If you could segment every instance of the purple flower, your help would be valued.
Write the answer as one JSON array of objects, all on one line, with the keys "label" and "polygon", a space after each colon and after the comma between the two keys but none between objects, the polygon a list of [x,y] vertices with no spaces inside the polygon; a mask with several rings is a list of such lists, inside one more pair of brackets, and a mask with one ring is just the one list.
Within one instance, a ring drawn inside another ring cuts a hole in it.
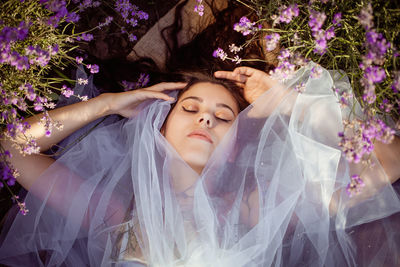
[{"label": "purple flower", "polygon": [[278,56],[278,60],[283,60],[289,58],[291,56],[291,52],[287,49],[283,49],[280,51],[280,55]]},{"label": "purple flower", "polygon": [[18,70],[26,70],[30,68],[29,64],[29,60],[28,57],[24,56],[21,56],[18,52],[14,51],[13,51],[9,57],[8,59],[9,63],[11,66],[15,66]]},{"label": "purple flower", "polygon": [[74,12],[71,12],[67,14],[66,19],[67,22],[74,22],[74,23],[79,21],[80,17],[79,14],[78,14]]},{"label": "purple flower", "polygon": [[310,9],[309,23],[308,24],[313,32],[319,32],[326,19],[326,17],[325,13],[321,13],[314,10]]},{"label": "purple flower", "polygon": [[130,41],[130,42],[134,42],[137,41],[137,36],[131,33],[130,34],[129,32],[128,37]]},{"label": "purple flower", "polygon": [[0,43],[6,44],[12,42],[14,42],[20,40],[24,40],[28,34],[30,24],[23,21],[21,21],[18,27],[7,27],[7,26],[3,28],[0,34]]},{"label": "purple flower", "polygon": [[148,83],[150,79],[148,74],[145,73],[141,73],[139,77],[138,82],[140,85],[140,87],[145,87]]},{"label": "purple flower", "polygon": [[255,27],[255,23],[250,21],[247,17],[244,16],[240,19],[239,23],[235,23],[233,27],[234,30],[241,33],[245,36],[251,34],[252,34],[258,30],[258,27]]},{"label": "purple flower", "polygon": [[141,20],[148,20],[148,13],[147,13],[143,11],[138,11],[136,14],[137,17]]},{"label": "purple flower", "polygon": [[291,77],[294,73],[295,69],[295,65],[291,62],[293,57],[292,53],[287,49],[282,49],[279,56],[278,57],[279,63],[277,67],[269,73],[274,79],[286,79]]},{"label": "purple flower", "polygon": [[323,70],[320,65],[317,65],[311,69],[310,76],[311,78],[316,79],[321,77]]},{"label": "purple flower", "polygon": [[[14,173],[13,169],[9,167],[8,163],[9,162],[1,160],[3,161],[0,161],[0,170],[1,176],[3,181],[7,183],[7,185],[12,186],[14,185],[16,181],[14,176],[13,173]],[[4,187],[3,182],[0,182],[0,188]],[[3,154],[1,155],[5,155],[7,154]],[[7,150],[6,152],[8,152]]]},{"label": "purple flower", "polygon": [[[34,48],[30,46],[26,48],[26,54],[31,56],[30,60],[29,58],[29,63],[32,65],[36,64],[41,66],[43,67],[47,65],[51,58],[50,53],[49,51],[43,50],[38,46],[37,46]],[[50,47],[50,51],[54,50],[52,49],[54,48]],[[58,49],[58,47],[54,47],[56,48],[57,51]]]},{"label": "purple flower", "polygon": [[285,6],[280,7],[281,12],[280,13],[279,18],[278,18],[280,22],[290,23],[292,21],[293,17],[297,17],[299,14],[299,9],[297,5],[298,4],[292,4],[294,5],[290,5],[287,9]]},{"label": "purple flower", "polygon": [[34,110],[37,111],[43,111],[44,109],[44,105],[47,101],[47,98],[42,97],[40,96],[36,96],[35,100],[34,101]]},{"label": "purple flower", "polygon": [[374,27],[372,8],[371,4],[369,2],[368,5],[366,7],[362,8],[358,17],[360,23],[364,28],[364,29],[368,30]]},{"label": "purple flower", "polygon": [[217,48],[213,53],[213,57],[214,57],[218,58],[217,57],[224,61],[227,57],[227,53],[224,52],[222,48]]},{"label": "purple flower", "polygon": [[61,91],[62,95],[63,95],[67,98],[68,98],[73,95],[74,91],[70,88],[65,85],[63,85],[61,89]]},{"label": "purple flower", "polygon": [[281,36],[277,33],[273,33],[269,35],[267,35],[265,36],[266,42],[266,49],[267,51],[271,51],[275,49],[276,48],[278,43],[279,43],[280,37]]},{"label": "purple flower", "polygon": [[334,27],[331,27],[325,32],[325,36],[327,40],[329,40],[334,37],[335,37],[335,33],[334,29],[335,31]]},{"label": "purple flower", "polygon": [[137,22],[138,19],[142,20],[146,20],[148,19],[148,15],[145,11],[140,11],[138,7],[137,6],[130,3],[129,0],[117,0],[115,3],[115,10],[124,18],[125,22],[129,24],[133,27],[137,26],[138,20]]},{"label": "purple flower", "polygon": [[392,89],[394,93],[399,93],[400,91],[400,72],[398,71],[399,72],[395,72],[393,82],[391,86]]},{"label": "purple flower", "polygon": [[382,68],[374,66],[370,66],[365,69],[364,76],[370,83],[378,83],[384,80],[386,77],[385,71]]},{"label": "purple flower", "polygon": [[388,48],[390,48],[390,43],[388,43],[381,33],[378,33],[373,30],[369,30],[371,31],[366,32],[366,46],[368,51],[367,52],[366,57],[365,59],[379,65],[383,64],[384,58]]},{"label": "purple flower", "polygon": [[359,175],[352,175],[350,179],[350,183],[347,185],[346,190],[346,191],[350,198],[351,197],[360,192],[363,186],[364,188],[365,184]]},{"label": "purple flower", "polygon": [[99,66],[95,64],[89,64],[88,66],[87,64],[87,68],[91,71],[90,72],[94,74],[99,72]]},{"label": "purple flower", "polygon": [[114,18],[112,16],[108,16],[103,23],[101,23],[96,27],[101,28],[108,25],[112,22]]},{"label": "purple flower", "polygon": [[204,5],[203,5],[201,0],[196,2],[200,3],[198,4],[200,5],[195,5],[194,10],[194,12],[198,13],[201,16],[203,16],[204,12]]},{"label": "purple flower", "polygon": [[36,97],[36,94],[31,84],[27,83],[25,84],[20,86],[19,89],[20,90],[25,92],[26,96],[30,101],[34,101]]},{"label": "purple flower", "polygon": [[77,36],[76,38],[79,42],[81,40],[89,42],[94,38],[92,34],[90,34],[82,33],[81,36]]},{"label": "purple flower", "polygon": [[342,16],[342,15],[340,12],[335,14],[332,22],[334,25],[341,26],[340,23]]},{"label": "purple flower", "polygon": [[76,57],[75,59],[77,64],[82,64],[83,60],[83,58],[81,57]]},{"label": "purple flower", "polygon": [[321,37],[323,38],[317,39],[315,41],[315,47],[313,51],[315,53],[317,53],[321,55],[325,54],[327,46],[327,39],[326,41],[325,37]]}]

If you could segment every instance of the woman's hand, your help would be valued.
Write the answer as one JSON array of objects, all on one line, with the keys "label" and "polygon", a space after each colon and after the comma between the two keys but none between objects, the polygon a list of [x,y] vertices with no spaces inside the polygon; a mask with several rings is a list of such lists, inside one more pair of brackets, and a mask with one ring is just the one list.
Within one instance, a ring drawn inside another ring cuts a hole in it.
[{"label": "woman's hand", "polygon": [[146,100],[155,98],[162,99],[168,101],[172,101],[175,99],[169,96],[165,93],[162,92],[165,90],[172,90],[181,89],[185,87],[186,83],[179,82],[173,83],[163,82],[149,87],[126,92],[118,93],[106,93],[101,95],[103,98],[102,104],[106,107],[106,114],[118,114],[125,117],[131,117],[134,113],[134,109],[141,103]]},{"label": "woman's hand", "polygon": [[235,82],[239,87],[243,88],[243,95],[246,100],[250,103],[252,103],[260,96],[266,91],[274,86],[279,83],[277,81],[272,79],[269,75],[262,71],[249,67],[239,67],[234,69],[234,71],[216,71],[213,75],[217,78],[227,79]]}]

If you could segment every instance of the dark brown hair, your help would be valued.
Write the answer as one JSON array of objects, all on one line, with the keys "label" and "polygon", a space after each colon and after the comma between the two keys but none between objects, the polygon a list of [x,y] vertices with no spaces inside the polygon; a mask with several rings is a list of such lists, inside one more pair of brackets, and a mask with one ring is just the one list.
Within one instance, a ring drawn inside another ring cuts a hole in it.
[{"label": "dark brown hair", "polygon": [[189,73],[182,73],[182,81],[188,83],[185,88],[179,91],[178,95],[178,99],[184,92],[191,88],[194,84],[205,82],[220,85],[227,89],[235,99],[238,105],[240,111],[244,110],[249,104],[244,98],[242,92],[242,88],[237,85],[233,82],[228,80],[224,80],[215,78],[213,76],[198,72],[193,72]]}]

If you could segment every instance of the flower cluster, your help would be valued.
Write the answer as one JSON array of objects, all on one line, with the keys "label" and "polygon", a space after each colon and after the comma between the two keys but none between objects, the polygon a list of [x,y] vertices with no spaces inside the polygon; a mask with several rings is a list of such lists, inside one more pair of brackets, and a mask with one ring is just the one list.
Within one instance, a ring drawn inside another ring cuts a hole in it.
[{"label": "flower cluster", "polygon": [[376,99],[375,88],[376,88],[375,84],[383,81],[386,77],[385,70],[381,66],[384,64],[386,52],[390,47],[390,43],[388,43],[381,33],[376,32],[373,21],[372,8],[370,3],[366,7],[361,10],[359,17],[360,24],[363,26],[366,32],[365,44],[366,50],[366,54],[362,56],[362,62],[358,65],[364,72],[363,76],[360,81],[364,88],[363,100],[370,104],[374,103]]},{"label": "flower cluster", "polygon": [[213,53],[213,57],[218,58],[219,58],[224,61],[225,60],[227,59],[231,61],[237,63],[235,64],[240,64],[242,61],[242,57],[241,59],[237,53],[240,52],[243,48],[244,47],[239,47],[234,44],[229,45],[229,47],[230,53],[234,53],[234,57],[233,58],[228,56],[228,54],[221,48],[217,48]]},{"label": "flower cluster", "polygon": [[[269,73],[271,77],[278,80],[282,80],[289,79],[292,77],[296,70],[296,66],[304,66],[309,62],[302,55],[298,53],[294,53],[287,49],[282,49],[278,57],[277,57],[279,61],[278,66]],[[297,90],[300,91],[302,90]]]},{"label": "flower cluster", "polygon": [[269,35],[267,35],[265,36],[266,44],[266,50],[268,51],[272,51],[276,48],[278,44],[280,39],[280,35],[277,33],[273,33]]},{"label": "flower cluster", "polygon": [[228,56],[226,52],[223,52],[225,51],[221,48],[217,48],[213,53],[213,57],[219,58],[224,61]]},{"label": "flower cluster", "polygon": [[[147,20],[149,15],[145,12],[141,10],[139,10],[139,7],[133,4],[131,4],[129,0],[117,0],[115,3],[115,9],[122,17],[127,24],[132,27],[136,27],[138,24],[139,20]],[[128,33],[129,39],[132,42],[137,40],[137,37],[131,33]],[[125,31],[124,29],[123,32]]]},{"label": "flower cluster", "polygon": [[338,25],[341,19],[341,13],[335,14],[333,20],[333,25],[326,30],[323,30],[322,27],[326,19],[326,14],[318,12],[314,10],[310,9],[310,13],[309,20],[308,24],[311,30],[312,35],[315,39],[315,44],[314,53],[322,55],[326,53],[327,45],[328,41],[334,37],[335,37],[335,26]]},{"label": "flower cluster", "polygon": [[347,185],[346,190],[347,194],[351,197],[360,192],[363,186],[364,188],[365,184],[359,175],[352,175],[350,181],[351,182]]},{"label": "flower cluster", "polygon": [[79,20],[79,16],[77,13],[73,12],[68,12],[66,5],[66,2],[61,0],[40,0],[40,3],[44,5],[45,8],[53,13],[54,14],[47,19],[47,24],[53,27],[57,27],[62,20],[65,19],[65,21],[70,22],[76,22]]},{"label": "flower cluster", "polygon": [[6,183],[8,186],[12,186],[14,185],[16,181],[15,178],[17,175],[16,170],[10,168],[9,164],[7,164],[8,161],[12,156],[10,152],[6,150],[4,151],[0,150],[0,155],[1,159],[0,164],[0,169],[2,176],[2,181],[0,184],[0,188],[4,187],[4,184],[2,183]]},{"label": "flower cluster", "polygon": [[278,8],[279,13],[279,17],[278,15],[275,15],[271,16],[271,17],[273,21],[273,26],[282,22],[284,22],[287,24],[291,22],[293,18],[299,16],[299,9],[297,4],[293,4],[288,7],[285,5],[283,5]]},{"label": "flower cluster", "polygon": [[344,120],[344,131],[338,134],[341,140],[339,144],[346,158],[350,162],[358,163],[364,160],[364,156],[369,155],[373,151],[374,147],[374,141],[376,140],[380,141],[384,143],[389,143],[393,140],[394,136],[394,130],[389,127],[381,120],[372,116],[368,116],[370,117],[363,121],[356,119],[349,121]]},{"label": "flower cluster", "polygon": [[247,17],[243,16],[240,20],[239,23],[235,23],[233,27],[234,30],[241,33],[245,36],[248,35],[253,34],[258,31],[261,27],[261,25],[255,26],[256,24],[255,22],[251,22]]}]

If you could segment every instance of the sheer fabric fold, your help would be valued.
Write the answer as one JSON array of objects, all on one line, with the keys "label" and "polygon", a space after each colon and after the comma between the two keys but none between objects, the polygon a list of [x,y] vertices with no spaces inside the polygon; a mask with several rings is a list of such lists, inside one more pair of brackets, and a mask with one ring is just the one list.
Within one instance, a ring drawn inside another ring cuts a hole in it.
[{"label": "sheer fabric fold", "polygon": [[[170,103],[159,100],[143,102],[134,118],[119,120],[108,118],[102,122],[82,140],[67,151],[49,168],[43,173],[26,197],[26,204],[30,211],[26,216],[18,215],[4,237],[0,251],[0,262],[12,266],[243,266],[395,266],[400,264],[399,217],[400,203],[397,189],[390,184],[378,160],[373,155],[374,168],[364,171],[361,176],[369,187],[350,199],[345,190],[351,175],[359,173],[361,166],[348,164],[338,147],[339,139],[337,133],[343,129],[342,119],[349,115],[348,110],[341,108],[333,88],[349,89],[347,78],[324,70],[319,78],[310,78],[310,71],[314,64],[307,66],[299,70],[293,78],[274,88],[270,89],[239,115],[234,124],[215,151],[201,174],[194,172],[181,158],[159,131],[170,109]],[[303,82],[305,87],[303,94],[295,91],[293,87]],[[90,83],[84,90],[95,90]]]}]

